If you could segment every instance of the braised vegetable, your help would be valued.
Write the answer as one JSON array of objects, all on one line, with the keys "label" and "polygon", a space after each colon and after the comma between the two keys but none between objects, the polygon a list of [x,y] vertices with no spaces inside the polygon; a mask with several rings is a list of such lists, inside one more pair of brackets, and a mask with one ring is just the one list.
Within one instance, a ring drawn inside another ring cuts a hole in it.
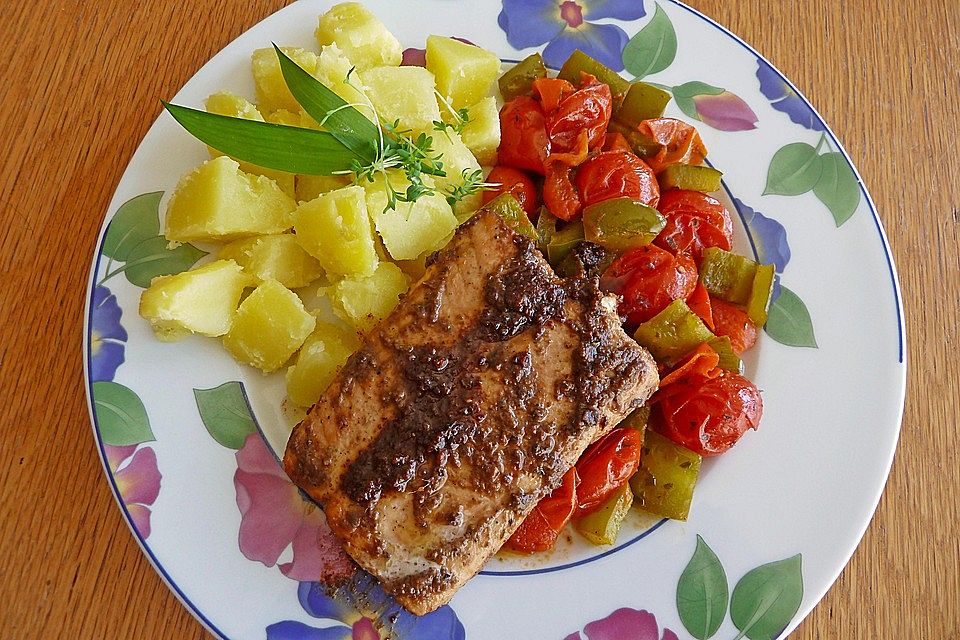
[{"label": "braised vegetable", "polygon": [[616,428],[587,448],[575,466],[579,481],[576,490],[577,502],[575,517],[581,517],[597,510],[620,488],[626,484],[635,472],[639,463],[642,440],[641,434],[636,429]]},{"label": "braised vegetable", "polygon": [[560,230],[553,234],[547,248],[548,261],[553,265],[558,265],[569,253],[576,245],[584,241],[584,228],[581,220],[576,220],[568,224]]},{"label": "braised vegetable", "polygon": [[671,98],[670,93],[650,84],[635,80],[630,86],[623,98],[622,102],[617,107],[614,112],[614,118],[625,125],[635,129],[642,121],[661,117]]},{"label": "braised vegetable", "polygon": [[633,503],[634,497],[629,484],[624,484],[596,511],[574,521],[574,525],[577,531],[593,544],[598,545],[610,545],[615,543],[620,531],[623,522]]},{"label": "braised vegetable", "polygon": [[498,80],[499,88],[504,101],[508,102],[521,95],[528,95],[531,91],[534,80],[546,77],[547,72],[541,53],[534,53],[523,60],[505,72]]},{"label": "braised vegetable", "polygon": [[575,181],[585,207],[614,198],[629,197],[655,208],[660,198],[659,187],[653,172],[647,164],[633,153],[622,151],[608,151],[594,155],[583,163],[578,169]]},{"label": "braised vegetable", "polygon": [[682,254],[676,256],[654,245],[646,245],[628,250],[616,259],[601,277],[601,286],[604,290],[622,295],[619,311],[630,323],[639,324],[649,320],[662,311],[673,301],[686,299],[695,289],[697,278],[696,266],[691,257]]},{"label": "braised vegetable", "polygon": [[720,374],[718,353],[706,342],[699,345],[689,354],[682,359],[672,371],[661,377],[659,388],[662,389],[686,376],[694,374],[705,377],[715,377]]},{"label": "braised vegetable", "polygon": [[650,405],[643,405],[632,412],[618,424],[618,428],[631,428],[640,432],[642,440],[645,433],[648,423],[651,411]]},{"label": "braised vegetable", "polygon": [[484,205],[484,210],[491,210],[502,218],[518,233],[534,240],[538,240],[538,235],[526,212],[516,198],[509,193],[503,193]]},{"label": "braised vegetable", "polygon": [[671,118],[658,118],[644,121],[637,127],[640,134],[654,140],[659,145],[659,149],[649,157],[645,158],[652,168],[657,172],[669,165],[676,164],[684,164],[699,165],[706,156],[707,151],[696,129],[692,126],[682,121]]},{"label": "braised vegetable", "polygon": [[714,326],[712,306],[709,294],[704,286],[698,281],[693,291],[686,299],[687,304],[691,311],[697,315],[712,332],[714,330]]},{"label": "braised vegetable", "polygon": [[558,219],[553,215],[544,207],[542,207],[538,215],[535,227],[538,235],[538,247],[542,252],[546,253],[548,246],[557,232],[557,225]]},{"label": "braised vegetable", "polygon": [[670,366],[676,363],[702,343],[708,341],[714,337],[697,315],[693,313],[682,298],[671,303],[662,311],[650,320],[639,325],[634,335],[637,342],[649,349],[654,357]]},{"label": "braised vegetable", "polygon": [[662,190],[677,188],[702,192],[711,192],[720,190],[722,173],[712,167],[677,164],[666,166],[657,176]]},{"label": "braised vegetable", "polygon": [[775,265],[758,265],[750,295],[747,301],[747,314],[757,327],[762,327],[766,322],[774,286],[775,274]]},{"label": "braised vegetable", "polygon": [[716,247],[704,249],[700,263],[700,280],[712,296],[737,304],[745,304],[748,300],[752,291],[757,268],[757,263],[747,258]]},{"label": "braised vegetable", "polygon": [[650,431],[643,445],[639,469],[630,481],[630,487],[635,498],[634,504],[648,512],[665,517],[685,521],[688,516],[690,506],[701,463],[701,456],[673,442],[660,434]]},{"label": "braised vegetable", "polygon": [[[559,79],[537,81],[537,87],[541,83],[550,83],[566,85],[567,89],[557,91],[552,100],[547,100],[546,94],[540,102],[547,117],[547,131],[551,145],[551,154],[567,154],[579,149],[581,155],[587,151],[599,148],[603,144],[606,130],[612,114],[612,98],[610,88],[605,84],[597,82],[592,76],[584,76],[582,83],[578,80],[575,84],[578,88],[570,92],[574,87]],[[574,166],[580,163],[575,160],[567,163]],[[584,148],[582,137],[586,136],[586,148]]]},{"label": "braised vegetable", "polygon": [[630,83],[616,72],[586,54],[577,48],[571,55],[561,68],[557,76],[578,86],[581,79],[581,73],[585,73],[593,76],[602,83],[608,85],[613,95],[621,96],[627,93],[630,88]]},{"label": "braised vegetable", "polygon": [[561,485],[545,498],[541,499],[535,508],[527,516],[505,545],[509,549],[525,553],[531,553],[550,549],[554,544],[561,531],[573,515],[577,504],[577,472],[572,467],[563,477]]},{"label": "braised vegetable", "polygon": [[707,344],[717,353],[719,358],[717,366],[725,370],[740,374],[743,374],[744,368],[743,363],[738,354],[734,350],[730,338],[726,336],[719,336],[709,340]]},{"label": "braised vegetable", "polygon": [[586,239],[612,251],[624,251],[653,242],[666,222],[657,210],[629,197],[623,197],[603,201],[585,208],[583,212],[583,232]]},{"label": "braised vegetable", "polygon": [[616,254],[597,244],[587,241],[583,241],[576,245],[572,249],[553,269],[562,277],[572,277],[577,275],[582,271],[589,276],[601,273],[616,259]]},{"label": "braised vegetable", "polygon": [[482,199],[484,205],[503,193],[509,193],[515,197],[527,214],[533,214],[537,209],[537,197],[536,188],[532,180],[526,173],[508,166],[498,165],[492,169],[486,179],[487,184],[495,184],[500,186],[483,192]]},{"label": "braised vegetable", "polygon": [[505,104],[500,112],[501,143],[498,154],[498,160],[500,164],[534,172],[541,175],[545,174],[544,161],[550,151],[550,142],[547,134],[545,115],[539,102],[528,96],[522,95]]},{"label": "braised vegetable", "polygon": [[734,305],[721,299],[715,299],[711,301],[715,327],[713,332],[719,336],[729,337],[734,352],[741,354],[753,346],[757,338],[758,330],[745,311]]},{"label": "braised vegetable", "polygon": [[652,137],[643,133],[636,128],[622,123],[618,120],[614,119],[608,124],[608,132],[618,133],[624,136],[625,139],[635,154],[642,158],[654,156],[660,151],[661,147],[659,143]]},{"label": "braised vegetable", "polygon": [[657,208],[666,217],[666,225],[653,243],[675,253],[687,253],[697,261],[706,247],[717,247],[727,250],[731,249],[733,234],[733,223],[729,212],[717,199],[700,192],[681,189],[672,189],[662,193]]}]

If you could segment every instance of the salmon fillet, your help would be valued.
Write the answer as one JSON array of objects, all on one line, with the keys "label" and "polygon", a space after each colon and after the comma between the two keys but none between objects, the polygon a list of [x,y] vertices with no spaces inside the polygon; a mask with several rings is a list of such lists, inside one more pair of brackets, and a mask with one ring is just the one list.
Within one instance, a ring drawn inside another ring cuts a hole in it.
[{"label": "salmon fillet", "polygon": [[541,498],[550,493],[588,445],[645,402],[659,382],[652,356],[624,333],[616,312],[617,298],[600,292],[596,278],[584,276],[560,280],[530,240],[515,233],[494,213],[481,212],[460,228],[447,247],[432,258],[424,275],[389,317],[372,330],[321,398],[293,430],[285,451],[284,466],[291,479],[324,507],[328,523],[350,556],[407,609],[420,616],[441,606],[495,554]]}]

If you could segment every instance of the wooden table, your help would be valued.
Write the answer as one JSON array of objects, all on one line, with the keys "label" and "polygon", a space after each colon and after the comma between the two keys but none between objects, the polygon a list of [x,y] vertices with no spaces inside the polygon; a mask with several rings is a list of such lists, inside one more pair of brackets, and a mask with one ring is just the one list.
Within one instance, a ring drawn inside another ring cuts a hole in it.
[{"label": "wooden table", "polygon": [[[142,2],[7,2],[0,25],[0,41],[7,43],[0,100],[0,124],[4,149],[0,179],[0,428],[0,627],[8,638],[201,638],[205,633],[167,589],[136,546],[110,496],[90,434],[81,367],[81,328],[89,261],[105,210],[126,164],[158,112],[157,97],[171,95],[214,53],[263,17],[285,5],[284,0],[189,0]],[[793,0],[697,0],[690,3],[739,34],[784,71],[814,103],[844,143],[874,197],[899,266],[907,317],[910,383],[899,451],[882,502],[862,543],[843,575],[793,637],[800,640],[844,638],[955,638],[960,636],[960,543],[957,464],[960,370],[955,353],[960,340],[960,164],[956,159],[960,94],[960,7],[955,0],[820,2]]]}]

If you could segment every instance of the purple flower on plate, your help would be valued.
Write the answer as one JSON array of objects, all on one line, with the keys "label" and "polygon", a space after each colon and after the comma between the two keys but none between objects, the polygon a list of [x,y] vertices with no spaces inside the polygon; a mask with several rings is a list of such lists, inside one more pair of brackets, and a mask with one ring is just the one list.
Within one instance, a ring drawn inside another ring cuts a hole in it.
[{"label": "purple flower on plate", "polygon": [[549,67],[559,68],[574,51],[579,49],[616,71],[624,70],[622,52],[630,38],[619,26],[607,24],[596,24],[591,21],[609,18],[624,20],[637,20],[646,14],[641,0],[503,0],[503,7],[497,22],[506,34],[509,44],[518,50],[548,44],[542,53],[545,61]]},{"label": "purple flower on plate", "polygon": [[255,432],[247,437],[242,448],[235,453],[238,467],[234,477],[237,503],[241,514],[241,521],[238,539],[240,549],[244,556],[270,567],[276,565],[282,553],[292,545],[292,561],[278,565],[283,575],[295,580],[316,580],[333,581],[342,580],[354,573],[355,568],[330,530],[320,509],[302,498],[297,487],[291,482],[259,434]]},{"label": "purple flower on plate", "polygon": [[686,115],[699,120],[716,129],[724,131],[742,131],[755,129],[758,118],[748,104],[733,92],[698,81],[693,81],[671,88],[677,104]]},{"label": "purple flower on plate", "polygon": [[677,635],[672,631],[665,628],[661,637],[658,624],[654,615],[644,610],[638,610],[630,608],[620,608],[615,611],[605,618],[588,623],[581,632],[575,632],[566,637],[565,640],[678,640]]},{"label": "purple flower on plate", "polygon": [[124,361],[124,343],[128,338],[127,333],[120,323],[122,312],[115,297],[106,286],[98,286],[94,289],[91,307],[90,352],[91,353],[90,370],[91,382],[112,381],[117,369]]},{"label": "purple flower on plate", "polygon": [[757,256],[758,261],[763,264],[774,264],[777,275],[774,280],[772,300],[776,300],[780,294],[780,280],[779,275],[783,272],[791,257],[791,253],[785,228],[777,221],[764,215],[748,206],[738,199],[734,198],[734,203],[740,215]]},{"label": "purple flower on plate", "polygon": [[161,475],[158,469],[156,455],[152,448],[144,447],[137,449],[139,445],[113,446],[104,444],[104,450],[110,470],[122,499],[135,527],[143,539],[149,538],[151,531],[150,521],[151,511],[149,507],[154,503],[159,493],[161,482]]},{"label": "purple flower on plate", "polygon": [[764,96],[770,100],[773,108],[787,114],[794,123],[815,131],[826,131],[823,123],[806,102],[775,69],[763,60],[758,58],[757,77],[760,83],[760,89]]},{"label": "purple flower on plate", "polygon": [[341,624],[319,628],[288,619],[268,626],[266,630],[267,640],[385,640],[465,640],[465,631],[452,608],[446,605],[424,616],[415,616],[405,610],[388,596],[374,579],[366,573],[358,572],[353,578],[332,592],[317,582],[301,582],[298,591],[298,598],[303,609],[314,618],[336,621]]}]

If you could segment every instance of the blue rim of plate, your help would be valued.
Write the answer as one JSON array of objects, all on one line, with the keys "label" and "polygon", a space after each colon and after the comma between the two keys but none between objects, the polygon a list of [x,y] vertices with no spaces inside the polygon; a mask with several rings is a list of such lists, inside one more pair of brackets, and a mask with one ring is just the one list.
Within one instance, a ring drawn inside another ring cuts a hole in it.
[{"label": "blue rim of plate", "polygon": [[[133,521],[110,471],[93,402],[92,382],[89,374],[92,356],[89,339],[89,329],[92,325],[92,301],[107,223],[101,227],[95,256],[88,281],[82,341],[84,373],[87,405],[99,457],[113,495],[135,540],[154,568],[176,597],[207,630],[223,640],[230,640],[200,609],[184,592],[168,573],[134,525]],[[678,0],[668,0],[673,4],[691,13],[720,31],[768,65],[795,93],[813,113],[852,169],[870,210],[883,250],[893,291],[898,328],[898,363],[905,365],[906,340],[902,299],[897,272],[888,240],[879,217],[875,204],[851,158],[830,127],[804,94],[774,65],[750,45],[728,29],[704,14]],[[886,483],[885,480],[877,489],[871,512],[871,517],[861,526],[854,545],[847,552],[846,559],[836,572],[832,580],[824,587],[805,611],[794,618],[791,628],[795,628],[821,600],[849,561],[871,521]],[[664,519],[624,544],[597,556],[560,566],[537,570],[492,573],[484,571],[480,575],[528,575],[553,572],[582,565],[607,556],[635,543],[663,525]],[[901,376],[900,421],[904,412],[906,368],[904,365]],[[888,477],[896,446],[891,449],[885,465],[884,478]]]}]

